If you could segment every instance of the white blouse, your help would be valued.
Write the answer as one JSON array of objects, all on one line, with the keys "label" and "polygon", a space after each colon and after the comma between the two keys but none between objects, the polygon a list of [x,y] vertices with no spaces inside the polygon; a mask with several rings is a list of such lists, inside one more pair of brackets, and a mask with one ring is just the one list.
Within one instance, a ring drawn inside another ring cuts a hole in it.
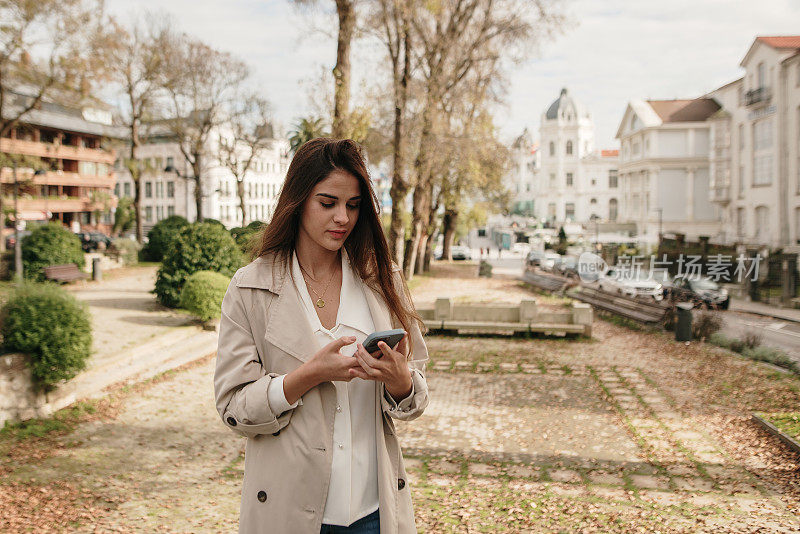
[{"label": "white blouse", "polygon": [[[376,426],[375,411],[377,402],[374,381],[354,378],[350,381],[333,381],[337,394],[337,403],[334,422],[331,478],[322,523],[347,526],[378,509],[379,505],[378,488]],[[300,297],[308,320],[320,348],[343,336],[354,336],[357,343],[362,343],[375,327],[366,299],[362,280],[351,268],[346,251],[342,247],[342,284],[335,327],[329,330],[322,326],[307,288],[295,252],[292,262],[293,285]],[[283,375],[271,380],[268,391],[268,401],[273,413],[278,414],[302,404],[302,398],[291,405],[287,402],[283,388]],[[414,393],[412,384],[412,393],[397,404],[387,392],[385,396],[392,406],[402,410],[410,407]],[[340,353],[352,357],[356,350],[356,343],[341,348]]]}]

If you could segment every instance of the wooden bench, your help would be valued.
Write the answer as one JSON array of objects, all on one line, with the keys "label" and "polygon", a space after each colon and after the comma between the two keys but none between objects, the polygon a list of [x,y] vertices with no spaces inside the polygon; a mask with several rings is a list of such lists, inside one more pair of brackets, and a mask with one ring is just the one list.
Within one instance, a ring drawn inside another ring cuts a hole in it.
[{"label": "wooden bench", "polygon": [[79,269],[76,264],[72,263],[71,264],[53,265],[44,268],[44,272],[45,276],[48,280],[52,280],[60,282],[67,282],[84,279],[88,278],[88,274]]},{"label": "wooden bench", "polygon": [[567,295],[573,298],[586,303],[600,310],[616,314],[646,324],[658,324],[664,321],[671,308],[665,303],[660,303],[650,299],[630,297],[605,292],[591,287],[582,286],[576,291]]},{"label": "wooden bench", "polygon": [[521,278],[524,282],[538,289],[553,292],[562,292],[571,281],[564,277],[558,275],[536,272],[527,269]]}]

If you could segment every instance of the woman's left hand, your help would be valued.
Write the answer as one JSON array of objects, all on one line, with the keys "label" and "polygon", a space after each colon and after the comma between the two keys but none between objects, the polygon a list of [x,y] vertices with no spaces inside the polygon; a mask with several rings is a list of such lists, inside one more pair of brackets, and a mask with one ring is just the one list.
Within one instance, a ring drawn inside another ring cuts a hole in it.
[{"label": "woman's left hand", "polygon": [[405,334],[395,348],[391,348],[383,341],[379,342],[378,346],[382,354],[382,358],[376,358],[365,350],[361,343],[357,344],[357,350],[354,355],[361,365],[361,369],[352,368],[348,371],[354,376],[366,380],[374,380],[384,382],[386,389],[393,398],[400,399],[407,397],[412,389],[411,372],[407,364],[408,346],[408,334]]}]

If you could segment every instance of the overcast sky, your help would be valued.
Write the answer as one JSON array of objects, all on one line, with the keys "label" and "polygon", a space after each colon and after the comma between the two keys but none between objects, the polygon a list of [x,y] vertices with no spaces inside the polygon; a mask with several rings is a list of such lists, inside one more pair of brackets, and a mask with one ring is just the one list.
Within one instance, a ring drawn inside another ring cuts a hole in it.
[{"label": "overcast sky", "polygon": [[[740,62],[756,35],[800,35],[800,0],[570,0],[567,10],[573,21],[563,34],[541,46],[537,55],[511,72],[507,106],[498,111],[496,120],[505,140],[510,140],[528,126],[537,138],[540,116],[564,86],[593,113],[598,148],[618,147],[614,135],[629,99],[693,98],[741,76]],[[293,6],[289,0],[150,0],[107,0],[108,9],[123,20],[132,14],[131,5],[172,14],[179,28],[193,34],[217,47],[238,54],[252,66],[257,83],[273,104],[276,119],[288,128],[299,117],[310,114],[310,102],[303,85],[318,77],[321,69],[331,69],[335,61],[335,20],[319,13],[313,18]],[[358,59],[379,53],[362,44],[353,58],[356,66],[365,64]],[[371,76],[368,68],[355,73],[360,80]],[[318,0],[321,7],[334,4],[329,0]],[[328,30],[328,37],[309,26]]]}]

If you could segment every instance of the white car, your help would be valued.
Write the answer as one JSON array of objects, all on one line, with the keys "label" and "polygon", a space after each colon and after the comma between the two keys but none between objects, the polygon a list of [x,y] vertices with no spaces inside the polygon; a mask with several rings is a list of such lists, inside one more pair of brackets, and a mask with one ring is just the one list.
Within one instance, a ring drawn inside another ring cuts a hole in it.
[{"label": "white car", "polygon": [[465,246],[459,245],[455,245],[451,247],[451,256],[453,260],[472,260],[472,253],[470,248]]},{"label": "white car", "polygon": [[540,260],[539,265],[540,268],[546,271],[551,271],[554,267],[556,263],[561,261],[561,255],[553,252],[545,252],[544,257]]},{"label": "white car", "polygon": [[660,302],[663,298],[663,285],[650,277],[648,273],[644,271],[637,273],[627,270],[623,270],[616,268],[609,268],[600,277],[598,281],[598,286],[600,290],[612,293],[618,293],[630,297],[648,297]]}]

